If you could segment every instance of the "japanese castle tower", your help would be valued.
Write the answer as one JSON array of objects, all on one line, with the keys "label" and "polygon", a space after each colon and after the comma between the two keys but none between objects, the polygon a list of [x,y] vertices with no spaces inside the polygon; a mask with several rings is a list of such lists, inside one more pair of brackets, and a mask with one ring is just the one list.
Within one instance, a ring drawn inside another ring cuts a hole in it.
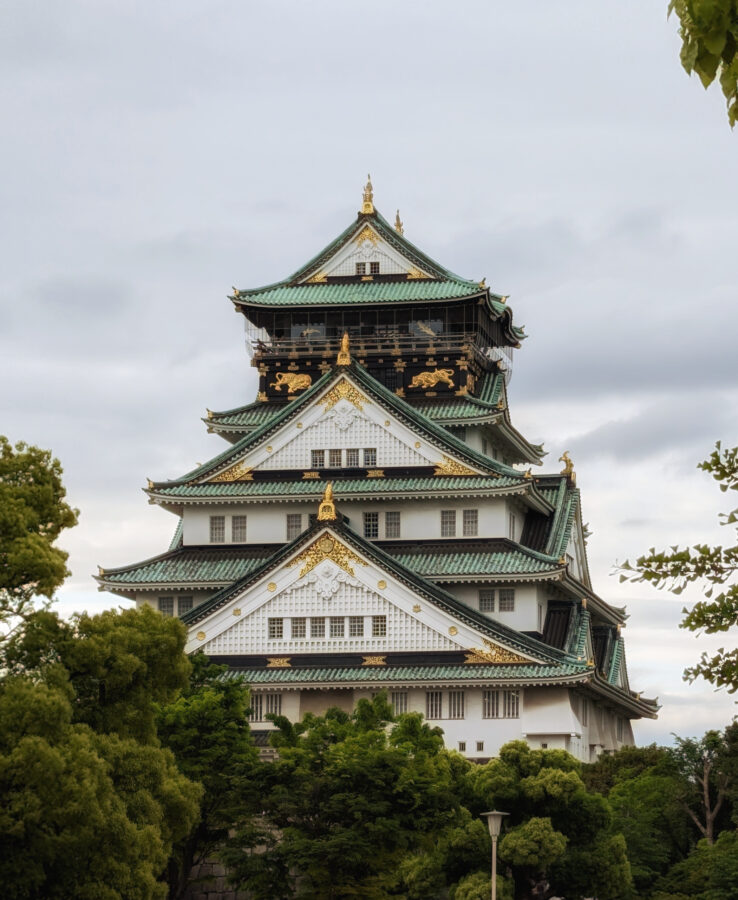
[{"label": "japanese castle tower", "polygon": [[447,746],[475,759],[488,759],[509,739],[524,738],[534,747],[564,748],[584,761],[633,741],[630,719],[656,716],[657,705],[629,688],[621,629],[625,611],[605,603],[591,588],[576,478],[567,453],[561,473],[533,474],[545,453],[513,428],[506,398],[513,353],[524,337],[504,296],[444,269],[406,239],[398,213],[393,227],[374,208],[371,182],[367,183],[359,216],[333,242],[286,280],[253,290],[235,290],[230,299],[244,318],[260,382],[256,401],[236,409],[207,413],[206,427],[224,439],[226,450],[180,478],[148,483],[148,498],[176,515],[178,523],[169,551],[123,568],[100,570],[99,587],[182,618],[188,629],[188,652],[202,651],[244,677],[252,688],[252,728],[264,740],[270,712],[296,719],[336,706],[349,710],[359,699],[386,690],[396,712],[418,711],[443,728]]}]

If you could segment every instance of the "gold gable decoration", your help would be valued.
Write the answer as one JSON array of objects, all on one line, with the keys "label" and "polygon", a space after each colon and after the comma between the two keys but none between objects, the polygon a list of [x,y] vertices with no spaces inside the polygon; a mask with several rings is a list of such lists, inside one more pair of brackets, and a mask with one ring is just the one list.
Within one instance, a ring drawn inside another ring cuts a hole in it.
[{"label": "gold gable decoration", "polygon": [[306,283],[311,284],[322,284],[327,283],[327,276],[325,272],[321,270],[314,274],[309,278],[308,278]]},{"label": "gold gable decoration", "polygon": [[366,397],[359,392],[353,385],[343,378],[326,394],[321,398],[320,403],[326,407],[326,410],[331,410],[341,399],[346,399],[359,410],[363,410],[363,404],[369,402]]},{"label": "gold gable decoration", "polygon": [[410,280],[428,279],[431,277],[419,269],[415,267],[411,267],[407,274],[407,279]]},{"label": "gold gable decoration", "polygon": [[318,513],[318,521],[335,521],[337,517],[333,497],[332,483],[329,482],[326,486],[322,501],[319,506]]},{"label": "gold gable decoration", "polygon": [[434,476],[468,476],[477,475],[477,472],[455,460],[445,455],[444,454],[441,461],[437,463],[434,472]]},{"label": "gold gable decoration", "polygon": [[329,559],[349,574],[353,576],[355,572],[352,564],[360,564],[365,566],[368,564],[346,546],[328,534],[324,534],[297,557],[288,563],[289,567],[303,564],[300,574],[301,578],[326,559]]},{"label": "gold gable decoration", "polygon": [[239,462],[214,476],[210,479],[210,483],[221,482],[228,482],[249,481],[253,481],[253,467],[246,465],[244,461]]},{"label": "gold gable decoration", "polygon": [[465,664],[523,664],[530,663],[530,660],[508,649],[494,643],[487,639],[483,639],[484,648],[474,648],[466,652]]}]

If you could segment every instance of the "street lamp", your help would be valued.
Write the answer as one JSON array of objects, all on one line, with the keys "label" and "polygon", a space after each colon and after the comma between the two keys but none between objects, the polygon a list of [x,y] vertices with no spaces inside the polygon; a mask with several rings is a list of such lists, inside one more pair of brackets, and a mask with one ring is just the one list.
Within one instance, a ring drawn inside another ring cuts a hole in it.
[{"label": "street lamp", "polygon": [[492,874],[491,885],[491,900],[496,900],[496,892],[497,846],[497,840],[501,830],[502,820],[503,816],[509,815],[508,813],[495,810],[481,813],[482,817],[486,818],[492,842],[491,870]]}]

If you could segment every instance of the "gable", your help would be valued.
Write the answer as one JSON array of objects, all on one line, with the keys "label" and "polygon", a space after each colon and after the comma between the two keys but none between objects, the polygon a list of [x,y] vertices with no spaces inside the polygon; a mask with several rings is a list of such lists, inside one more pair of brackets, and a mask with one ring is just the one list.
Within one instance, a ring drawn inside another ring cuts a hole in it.
[{"label": "gable", "polygon": [[[254,655],[281,656],[299,653],[346,652],[378,654],[400,651],[464,651],[487,654],[486,658],[525,663],[537,660],[489,639],[489,635],[441,608],[369,558],[357,552],[330,529],[317,532],[310,542],[283,559],[256,581],[232,593],[225,602],[189,628],[187,653],[200,649],[212,655]],[[311,618],[324,618],[326,631],[323,637],[310,638]],[[363,636],[350,636],[348,617],[364,618]],[[344,636],[330,638],[330,617],[344,619]],[[308,619],[305,638],[292,636],[293,619]],[[283,635],[277,638],[269,636],[269,619],[282,619]],[[386,634],[373,634],[373,617],[384,617]]]},{"label": "gable", "polygon": [[[376,450],[376,461],[369,466],[361,458],[358,466],[380,470],[395,467],[437,466],[447,474],[485,474],[481,471],[473,469],[447,452],[443,452],[422,433],[414,430],[366,394],[346,374],[315,397],[303,409],[261,443],[248,449],[239,457],[233,459],[229,468],[215,475],[209,474],[203,478],[202,482],[248,480],[253,471],[313,470],[312,451],[351,448]],[[348,466],[344,455],[341,465]]]},{"label": "gable", "polygon": [[394,247],[369,222],[365,222],[355,235],[322,264],[319,271],[304,279],[301,283],[322,283],[327,277],[344,276],[355,276],[357,272],[356,263],[366,263],[365,275],[369,276],[371,268],[370,263],[379,263],[379,274],[407,275],[412,278],[429,278],[434,277],[406,257]]}]

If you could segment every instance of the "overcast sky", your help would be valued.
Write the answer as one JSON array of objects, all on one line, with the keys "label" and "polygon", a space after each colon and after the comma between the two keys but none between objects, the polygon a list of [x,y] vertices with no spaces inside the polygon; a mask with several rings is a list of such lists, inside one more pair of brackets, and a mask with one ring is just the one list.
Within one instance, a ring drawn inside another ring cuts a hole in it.
[{"label": "overcast sky", "polygon": [[718,88],[706,92],[679,68],[677,22],[666,18],[666,0],[489,2],[234,2],[10,2],[5,4],[0,32],[1,163],[0,326],[0,433],[51,448],[63,464],[70,500],[81,510],[80,525],[63,538],[73,574],[59,594],[61,611],[100,610],[122,601],[95,590],[96,565],[118,566],[164,551],[176,519],[145,502],[145,478],[175,478],[223,448],[199,420],[206,408],[227,409],[253,400],[257,383],[245,352],[242,320],[225,297],[232,286],[253,287],[283,278],[316,253],[355,217],[367,171],[371,171],[377,208],[389,219],[399,206],[407,237],[448,268],[509,295],[516,319],[530,336],[516,357],[510,397],[514,423],[532,440],[545,442],[553,472],[563,449],[571,452],[593,536],[588,547],[595,588],[608,602],[628,606],[627,651],[632,686],[664,704],[658,723],[635,723],[641,744],[724,726],[735,712],[733,700],[703,684],[685,685],[680,674],[704,649],[734,643],[735,636],[712,641],[678,630],[682,598],[616,582],[614,562],[675,542],[730,539],[716,520],[729,501],[696,465],[718,440],[738,443],[736,263],[738,228],[737,134],[730,133]]}]

